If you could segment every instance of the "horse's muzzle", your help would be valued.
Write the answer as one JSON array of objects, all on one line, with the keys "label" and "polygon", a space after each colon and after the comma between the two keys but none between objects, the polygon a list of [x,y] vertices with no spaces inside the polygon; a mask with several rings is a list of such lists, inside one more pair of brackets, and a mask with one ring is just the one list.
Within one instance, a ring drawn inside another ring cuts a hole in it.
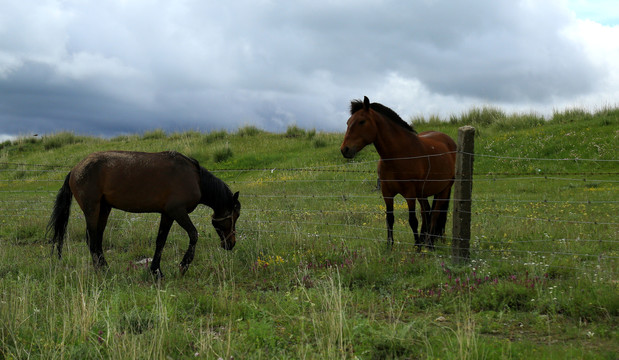
[{"label": "horse's muzzle", "polygon": [[221,247],[225,249],[226,250],[232,250],[234,247],[236,243],[236,231],[232,230],[228,235],[229,236],[221,236],[224,234],[220,234],[220,235],[221,239]]},{"label": "horse's muzzle", "polygon": [[226,250],[232,250],[234,248],[235,244],[235,243],[233,240],[232,242],[228,241],[229,242],[222,242],[222,248],[224,248]]},{"label": "horse's muzzle", "polygon": [[218,236],[219,234],[221,247],[225,249],[226,250],[231,250],[234,248],[236,241],[236,230],[233,230],[228,233],[228,235],[225,235],[224,231],[217,229],[216,229]]},{"label": "horse's muzzle", "polygon": [[341,152],[344,157],[348,159],[349,159],[353,158],[356,154],[357,153],[356,149],[346,146],[342,146],[341,148]]}]

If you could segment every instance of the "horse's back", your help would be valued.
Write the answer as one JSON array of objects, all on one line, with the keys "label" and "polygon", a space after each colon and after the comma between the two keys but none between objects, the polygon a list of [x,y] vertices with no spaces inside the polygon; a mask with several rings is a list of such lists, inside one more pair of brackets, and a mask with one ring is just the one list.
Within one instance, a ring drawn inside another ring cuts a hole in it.
[{"label": "horse's back", "polygon": [[126,179],[129,179],[137,177],[145,181],[145,175],[152,174],[162,175],[167,170],[176,170],[177,173],[166,174],[178,177],[184,176],[187,171],[194,171],[197,167],[197,163],[192,164],[193,160],[175,152],[168,152],[152,153],[125,151],[105,151],[92,153],[85,158],[72,169],[72,174],[78,182],[91,180],[90,178],[94,176],[109,176],[116,177],[121,176]]},{"label": "horse's back", "polygon": [[145,211],[160,211],[169,204],[171,198],[179,202],[197,202],[200,197],[198,167],[196,161],[178,153],[172,152],[151,153],[122,151],[105,151],[91,154],[75,166],[71,172],[71,186],[77,196],[96,198],[103,198],[112,206],[123,210],[140,212]]},{"label": "horse's back", "polygon": [[[421,141],[427,145],[434,146],[434,149],[427,150],[430,152],[440,153],[443,152],[454,153],[457,149],[457,145],[455,141],[448,135],[444,133],[437,131],[425,131],[418,135]],[[454,156],[455,159],[455,153]]]}]

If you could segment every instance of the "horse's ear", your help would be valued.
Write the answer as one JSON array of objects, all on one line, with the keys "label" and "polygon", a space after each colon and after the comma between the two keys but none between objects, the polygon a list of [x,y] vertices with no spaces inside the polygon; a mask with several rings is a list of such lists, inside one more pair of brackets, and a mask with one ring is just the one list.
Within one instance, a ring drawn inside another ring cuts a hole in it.
[{"label": "horse's ear", "polygon": [[235,194],[234,192],[233,198],[236,202],[237,200],[238,202],[239,192],[238,190]]},{"label": "horse's ear", "polygon": [[364,101],[363,106],[366,111],[370,109],[370,102],[367,96],[364,96]]}]

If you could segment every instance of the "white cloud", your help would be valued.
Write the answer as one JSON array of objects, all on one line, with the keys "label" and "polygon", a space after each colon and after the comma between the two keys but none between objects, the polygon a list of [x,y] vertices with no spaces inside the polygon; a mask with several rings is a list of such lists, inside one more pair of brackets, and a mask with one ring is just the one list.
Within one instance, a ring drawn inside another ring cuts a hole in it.
[{"label": "white cloud", "polygon": [[16,136],[12,135],[4,134],[0,134],[0,143],[7,141],[12,141],[16,139]]},{"label": "white cloud", "polygon": [[25,60],[33,60],[50,63],[58,60],[64,53],[64,42],[66,38],[66,24],[71,19],[71,14],[64,12],[56,6],[55,2],[49,1],[2,1],[0,9],[0,77],[5,77],[12,71],[22,65]]},{"label": "white cloud", "polygon": [[593,63],[603,69],[606,75],[605,78],[607,82],[617,83],[619,79],[619,50],[619,25],[611,26],[607,26],[588,20],[577,20],[573,25],[566,33],[573,40],[580,43],[589,59]]},{"label": "white cloud", "polygon": [[561,105],[570,105],[570,103],[580,107],[589,108],[598,108],[606,106],[619,106],[619,25],[610,26],[601,24],[590,20],[584,20],[578,19],[565,31],[565,35],[582,46],[585,54],[588,58],[600,71],[604,75],[599,78],[594,90],[572,99],[561,99]]}]

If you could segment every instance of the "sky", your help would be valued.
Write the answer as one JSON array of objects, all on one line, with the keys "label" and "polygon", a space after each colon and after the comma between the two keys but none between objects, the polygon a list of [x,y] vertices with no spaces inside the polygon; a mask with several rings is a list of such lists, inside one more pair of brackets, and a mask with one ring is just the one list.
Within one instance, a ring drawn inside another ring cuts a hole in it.
[{"label": "sky", "polygon": [[65,131],[104,137],[162,129],[169,132],[193,130],[208,131],[223,129],[233,131],[248,124],[272,132],[284,131],[291,125],[322,131],[345,131],[350,101],[366,96],[395,110],[403,118],[435,115],[446,119],[475,107],[496,106],[508,112],[534,112],[546,115],[574,106],[592,111],[608,106],[619,106],[619,2],[615,0],[412,0],[306,0],[288,1],[266,0],[217,1],[205,0],[0,0],[0,139]]}]

